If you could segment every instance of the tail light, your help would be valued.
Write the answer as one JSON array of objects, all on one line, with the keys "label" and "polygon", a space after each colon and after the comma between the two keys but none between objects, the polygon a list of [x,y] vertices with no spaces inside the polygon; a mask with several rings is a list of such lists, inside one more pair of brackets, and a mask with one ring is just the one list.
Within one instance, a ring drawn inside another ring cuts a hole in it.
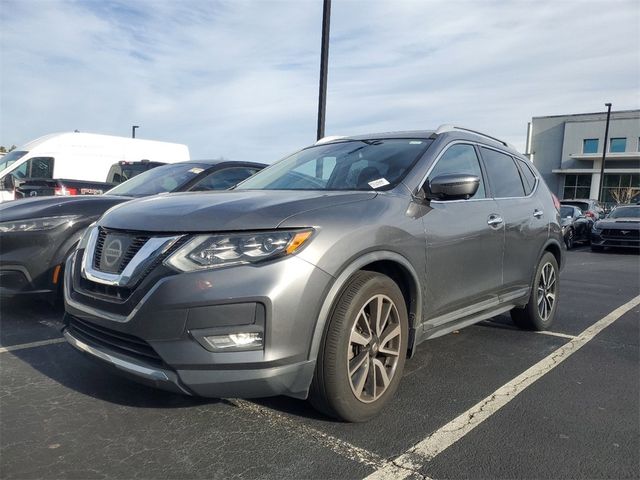
[{"label": "tail light", "polygon": [[61,186],[63,187],[58,187],[54,189],[54,195],[67,196],[78,195],[78,191],[76,188]]},{"label": "tail light", "polygon": [[552,193],[552,195],[554,206],[558,212],[559,211],[561,207],[560,202],[556,195]]},{"label": "tail light", "polygon": [[586,218],[587,217],[595,218],[595,216],[594,212],[590,211],[586,211],[585,214]]}]

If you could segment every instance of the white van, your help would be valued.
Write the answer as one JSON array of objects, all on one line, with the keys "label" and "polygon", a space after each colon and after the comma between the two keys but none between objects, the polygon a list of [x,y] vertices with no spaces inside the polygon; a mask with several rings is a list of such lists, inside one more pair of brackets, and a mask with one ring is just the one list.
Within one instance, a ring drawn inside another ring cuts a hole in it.
[{"label": "white van", "polygon": [[[181,144],[87,133],[70,132],[46,135],[30,142],[0,158],[0,201],[13,200],[13,192],[10,187],[14,180],[23,180],[32,178],[67,179],[101,182],[105,182],[110,168],[113,164],[122,161],[132,162],[145,159],[154,162],[172,163],[190,160],[188,146]],[[9,179],[6,175],[11,175],[14,179]]]}]

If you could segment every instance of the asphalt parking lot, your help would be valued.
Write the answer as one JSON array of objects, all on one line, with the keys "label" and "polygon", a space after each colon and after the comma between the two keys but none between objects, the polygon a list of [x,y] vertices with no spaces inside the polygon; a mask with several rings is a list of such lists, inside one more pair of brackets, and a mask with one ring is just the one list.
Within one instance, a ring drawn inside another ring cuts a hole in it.
[{"label": "asphalt parking lot", "polygon": [[0,313],[0,478],[242,478],[395,478],[640,478],[640,329],[640,257],[635,253],[617,252],[593,253],[583,246],[567,253],[567,264],[562,274],[558,316],[551,332],[543,334],[514,329],[506,315],[422,344],[414,358],[408,362],[398,395],[381,416],[365,424],[341,424],[319,415],[305,402],[281,397],[251,401],[196,399],[153,390],[120,377],[87,360],[60,339],[60,314],[41,301],[3,302]]}]

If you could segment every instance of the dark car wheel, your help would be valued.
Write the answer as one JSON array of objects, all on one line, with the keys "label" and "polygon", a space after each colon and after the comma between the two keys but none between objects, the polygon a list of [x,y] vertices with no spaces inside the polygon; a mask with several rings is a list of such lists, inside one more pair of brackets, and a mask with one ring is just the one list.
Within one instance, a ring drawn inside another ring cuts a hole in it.
[{"label": "dark car wheel", "polygon": [[569,228],[569,229],[565,237],[565,243],[568,250],[572,249],[574,247],[575,237],[575,232],[573,228]]},{"label": "dark car wheel", "polygon": [[511,317],[516,326],[523,329],[540,331],[548,328],[553,322],[557,309],[557,302],[559,290],[558,267],[557,261],[554,255],[547,251],[542,257],[537,268],[528,304],[523,308],[516,308],[511,311]]},{"label": "dark car wheel", "polygon": [[310,401],[314,407],[326,414],[349,422],[360,422],[368,420],[378,414],[393,396],[400,382],[406,357],[408,332],[408,316],[403,295],[397,285],[388,277],[378,273],[362,271],[356,273],[344,289],[333,311],[320,351],[310,393]]}]

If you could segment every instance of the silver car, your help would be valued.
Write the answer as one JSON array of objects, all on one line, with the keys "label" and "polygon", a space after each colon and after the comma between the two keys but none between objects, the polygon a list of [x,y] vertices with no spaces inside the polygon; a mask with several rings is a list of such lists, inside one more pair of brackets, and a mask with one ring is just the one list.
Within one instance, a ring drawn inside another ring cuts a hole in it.
[{"label": "silver car", "polygon": [[275,395],[309,398],[316,409],[346,421],[365,421],[378,413],[397,391],[405,363],[421,342],[508,311],[519,328],[547,329],[556,315],[563,242],[557,202],[531,163],[503,141],[469,130],[444,125],[437,130],[376,134],[325,140],[283,159],[227,192],[179,193],[136,200],[114,207],[86,232],[65,270],[66,338],[75,348],[135,379],[167,390],[208,397],[259,397]]}]

